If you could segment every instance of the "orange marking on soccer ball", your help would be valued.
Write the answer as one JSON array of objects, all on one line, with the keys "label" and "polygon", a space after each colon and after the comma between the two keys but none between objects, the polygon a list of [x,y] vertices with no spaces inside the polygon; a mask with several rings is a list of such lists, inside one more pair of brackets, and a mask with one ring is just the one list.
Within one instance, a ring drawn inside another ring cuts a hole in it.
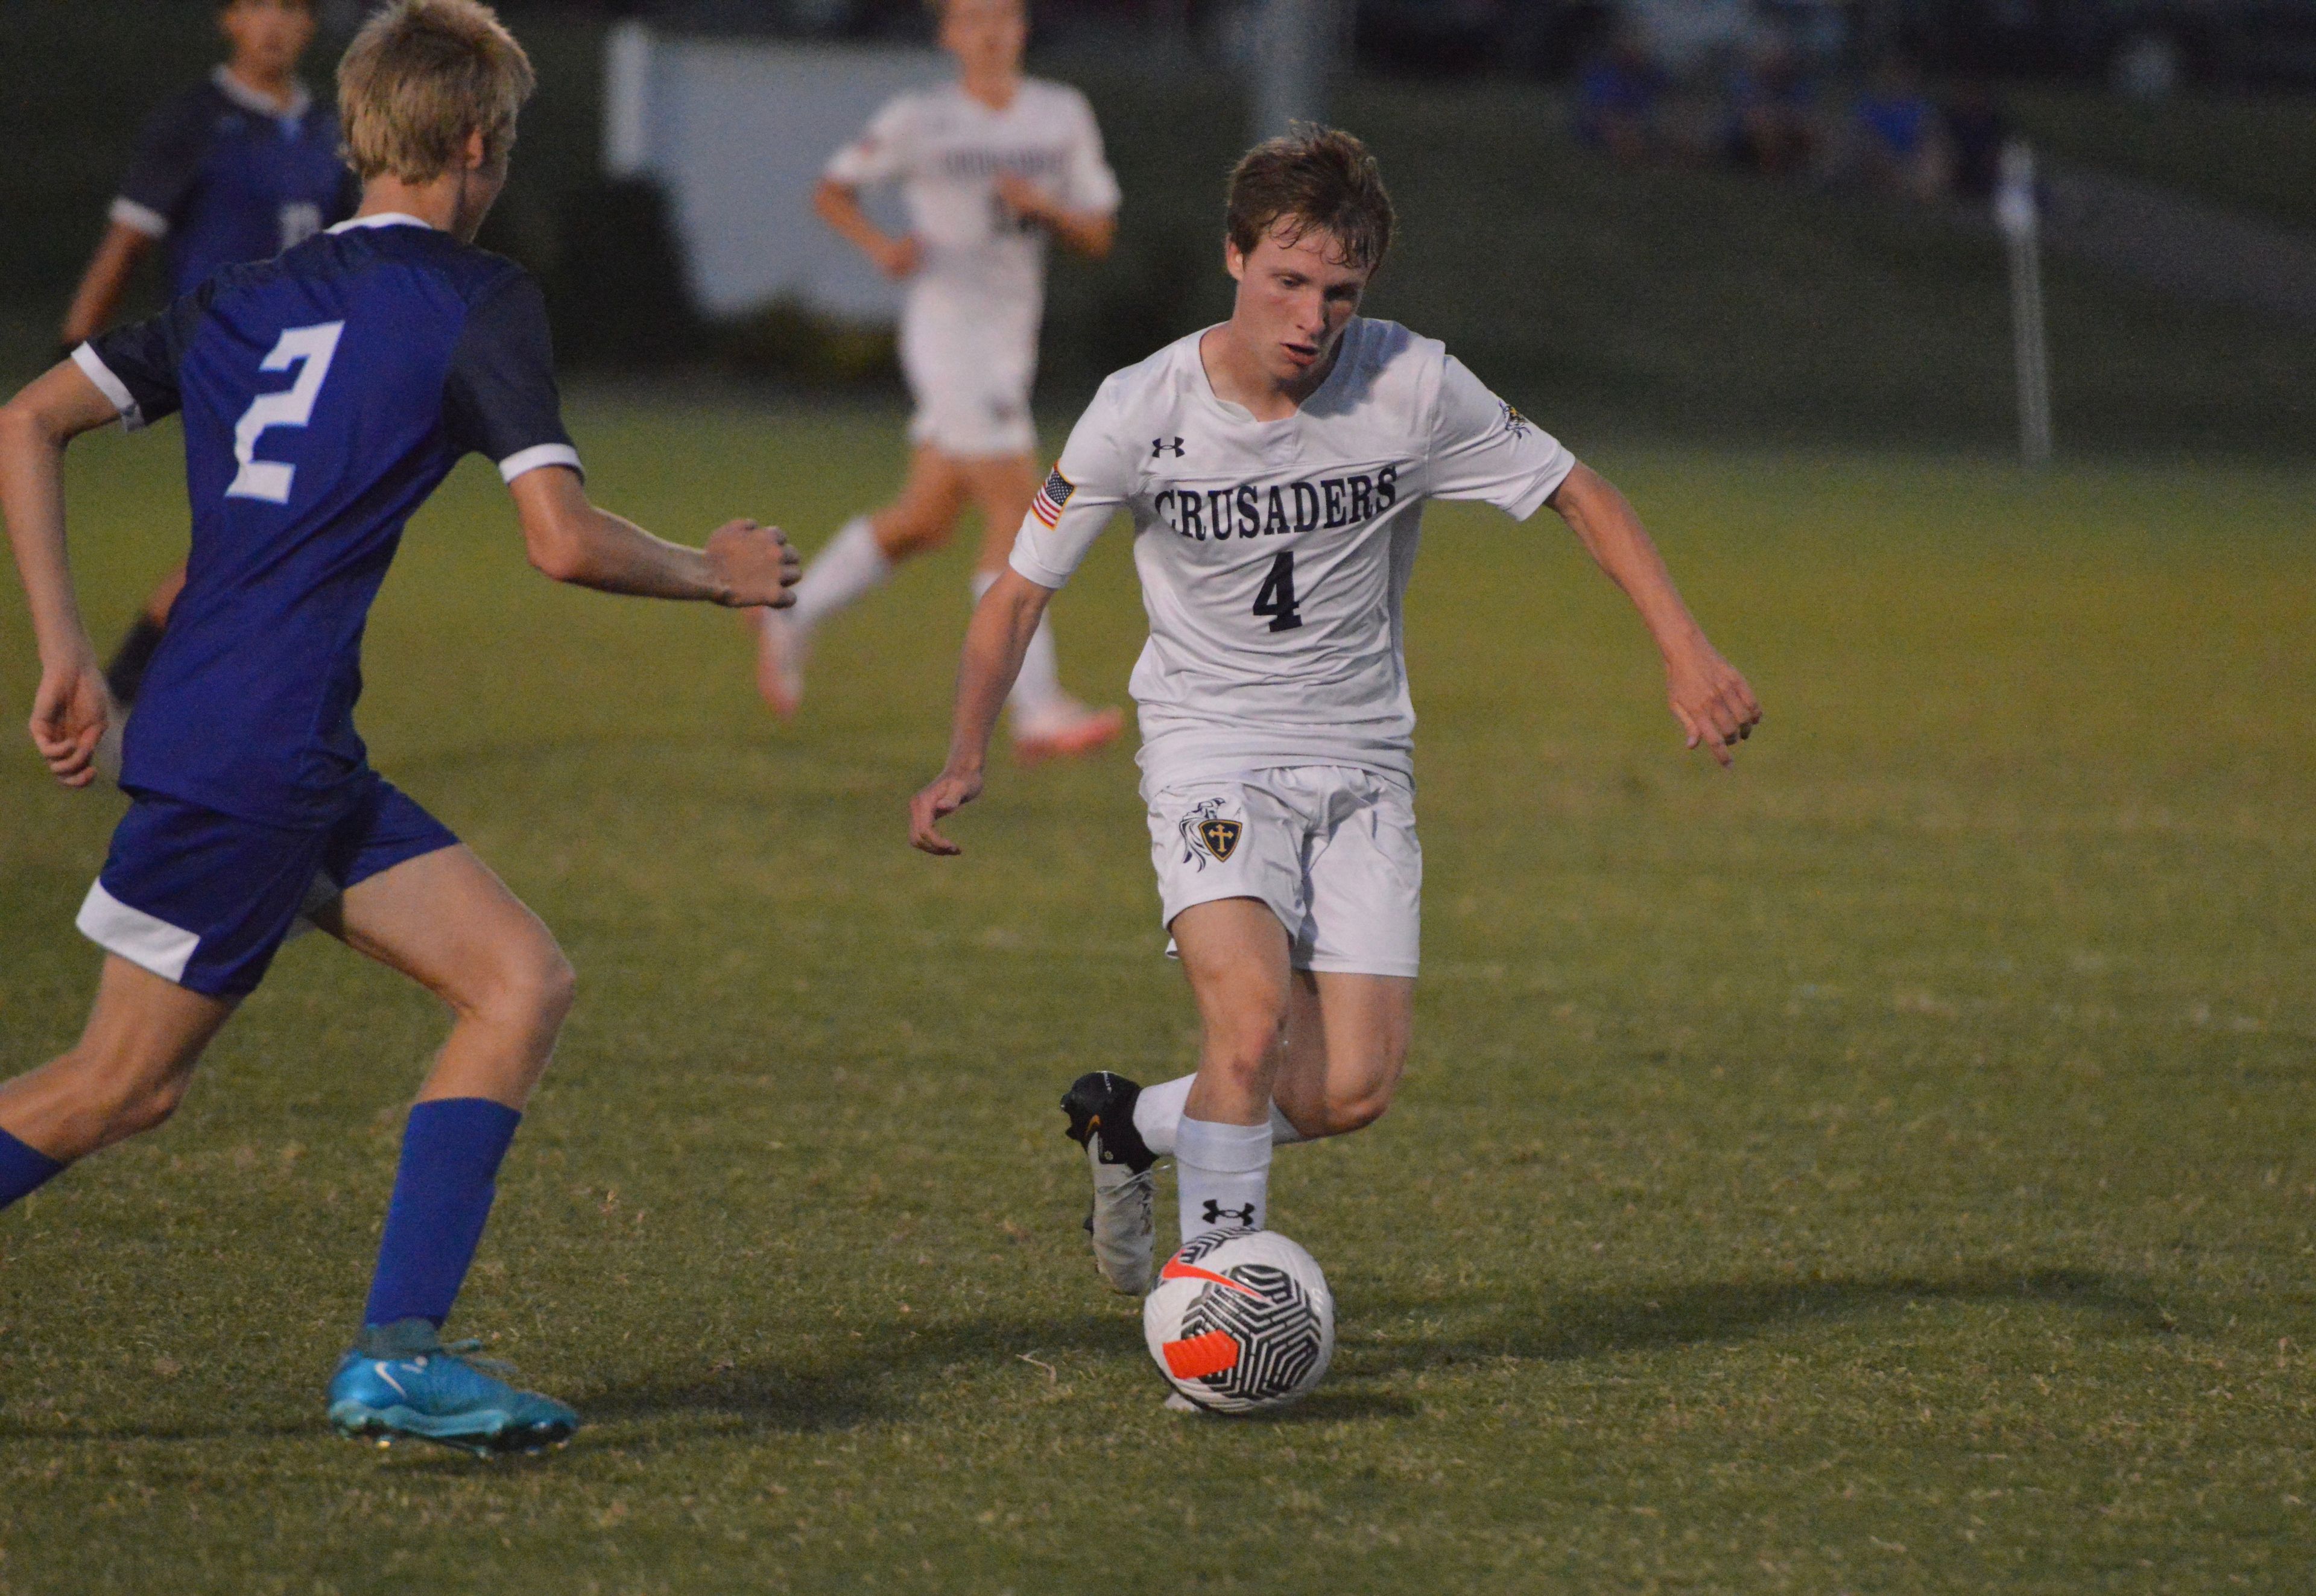
[{"label": "orange marking on soccer ball", "polygon": [[1162,1279],[1196,1279],[1220,1285],[1244,1295],[1262,1299],[1262,1293],[1225,1275],[1183,1262],[1178,1256],[1170,1259],[1161,1271]]},{"label": "orange marking on soccer ball", "polygon": [[1220,1373],[1235,1365],[1242,1352],[1238,1342],[1225,1332],[1216,1330],[1195,1337],[1162,1343],[1162,1351],[1170,1373],[1177,1379],[1195,1379]]}]

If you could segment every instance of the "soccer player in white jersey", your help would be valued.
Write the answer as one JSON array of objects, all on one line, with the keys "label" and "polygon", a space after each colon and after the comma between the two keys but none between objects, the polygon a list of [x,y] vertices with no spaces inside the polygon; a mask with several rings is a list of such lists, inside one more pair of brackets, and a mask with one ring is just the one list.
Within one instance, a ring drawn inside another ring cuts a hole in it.
[{"label": "soccer player in white jersey", "polygon": [[1091,1231],[1100,1272],[1118,1290],[1142,1293],[1152,1283],[1154,1160],[1171,1154],[1178,1167],[1181,1243],[1228,1227],[1262,1228],[1273,1144],[1357,1131],[1390,1105],[1410,1038],[1421,866],[1413,818],[1411,704],[1402,648],[1402,606],[1427,500],[1482,499],[1523,519],[1549,504],[1635,603],[1663,657],[1670,707],[1688,740],[1724,765],[1761,715],[1752,691],[1692,619],[1637,516],[1616,489],[1491,391],[1438,343],[1356,311],[1390,240],[1393,213],[1374,160],[1356,138],[1307,128],[1249,152],[1231,181],[1225,263],[1238,285],[1231,320],[1185,338],[1107,379],[1077,426],[965,640],[948,766],[913,801],[912,842],[931,854],[958,853],[938,824],[982,791],[985,747],[1003,694],[1053,593],[1065,583],[1117,509],[1129,513],[1151,635],[1131,681],[1144,735],[1140,761],[1162,912],[1203,1021],[1198,1073],[1145,1089],[1104,1070],[1080,1078],[1063,1100],[1094,1178]]},{"label": "soccer player in white jersey", "polygon": [[[909,283],[900,334],[900,357],[915,404],[909,475],[895,502],[847,523],[806,569],[795,608],[760,624],[758,679],[766,701],[785,718],[800,709],[810,636],[820,622],[878,586],[899,561],[943,545],[968,501],[984,513],[984,542],[973,585],[976,598],[999,575],[1037,489],[1032,394],[1048,236],[1092,259],[1108,254],[1120,196],[1090,106],[1076,89],[1022,76],[1027,22],[1023,0],[938,0],[941,41],[961,67],[956,82],[898,95],[830,164],[815,198],[817,213],[887,276]],[[1011,695],[1016,753],[1028,760],[1090,751],[1113,740],[1124,727],[1119,710],[1087,709],[1062,691],[1050,629],[1038,629]],[[912,231],[895,238],[876,227],[858,202],[863,187],[900,184]]]}]

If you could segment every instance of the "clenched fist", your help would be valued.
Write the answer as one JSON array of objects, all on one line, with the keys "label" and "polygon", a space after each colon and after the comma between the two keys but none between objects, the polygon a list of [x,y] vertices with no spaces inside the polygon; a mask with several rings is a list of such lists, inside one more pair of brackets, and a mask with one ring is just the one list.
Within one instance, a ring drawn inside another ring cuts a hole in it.
[{"label": "clenched fist", "polygon": [[795,603],[792,589],[801,575],[801,559],[779,528],[761,526],[750,519],[736,519],[717,529],[708,539],[702,552],[720,585],[717,602],[730,607],[786,608]]}]

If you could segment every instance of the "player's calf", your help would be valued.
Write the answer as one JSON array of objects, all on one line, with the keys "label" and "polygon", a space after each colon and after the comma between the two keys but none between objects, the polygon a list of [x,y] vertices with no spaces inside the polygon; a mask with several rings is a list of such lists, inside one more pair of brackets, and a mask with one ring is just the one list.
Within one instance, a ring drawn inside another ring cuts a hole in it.
[{"label": "player's calf", "polygon": [[1354,1133],[1373,1125],[1389,1110],[1394,1094],[1390,1086],[1372,1087],[1341,1097],[1323,1095],[1315,1099],[1290,1098],[1287,1083],[1283,1079],[1278,1085],[1278,1108],[1303,1139],[1313,1140]]},{"label": "player's calf", "polygon": [[1263,1228],[1267,1215],[1267,1186],[1273,1146],[1271,1092],[1283,1059],[1283,1012],[1274,1016],[1266,1006],[1254,1006],[1223,1017],[1209,1013],[1198,1075],[1175,1136],[1180,1241],[1185,1245],[1207,1231],[1225,1228]]},{"label": "player's calf", "polygon": [[872,519],[873,536],[879,550],[888,563],[896,564],[917,556],[936,551],[948,544],[955,525],[955,512],[904,503],[879,513]]},{"label": "player's calf", "polygon": [[1261,899],[1236,896],[1194,904],[1175,915],[1170,925],[1201,1014],[1201,1064],[1174,1137],[1181,1244],[1216,1228],[1262,1228],[1267,1212],[1267,1182],[1272,1150],[1272,1091],[1284,1062],[1293,990],[1287,933],[1278,911]]},{"label": "player's calf", "polygon": [[190,1087],[191,1070],[160,1074],[123,1066],[120,1061],[67,1053],[49,1066],[57,1072],[51,1134],[43,1139],[58,1152],[60,1162],[72,1162],[161,1125],[173,1116]]},{"label": "player's calf", "polygon": [[1412,1036],[1413,978],[1341,972],[1297,972],[1287,1043],[1287,1057],[1274,1087],[1274,1100],[1288,1119],[1306,1137],[1320,1137],[1353,1133],[1373,1124],[1389,1110],[1402,1075]]}]

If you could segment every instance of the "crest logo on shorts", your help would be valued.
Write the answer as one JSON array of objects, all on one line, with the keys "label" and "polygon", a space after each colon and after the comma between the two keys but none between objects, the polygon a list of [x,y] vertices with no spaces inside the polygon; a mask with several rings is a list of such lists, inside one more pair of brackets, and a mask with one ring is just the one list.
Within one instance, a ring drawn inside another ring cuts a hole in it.
[{"label": "crest logo on shorts", "polygon": [[1184,862],[1194,862],[1201,871],[1208,860],[1220,863],[1227,861],[1243,834],[1243,823],[1221,817],[1220,812],[1225,800],[1217,797],[1200,800],[1180,823],[1180,830],[1185,847]]}]

